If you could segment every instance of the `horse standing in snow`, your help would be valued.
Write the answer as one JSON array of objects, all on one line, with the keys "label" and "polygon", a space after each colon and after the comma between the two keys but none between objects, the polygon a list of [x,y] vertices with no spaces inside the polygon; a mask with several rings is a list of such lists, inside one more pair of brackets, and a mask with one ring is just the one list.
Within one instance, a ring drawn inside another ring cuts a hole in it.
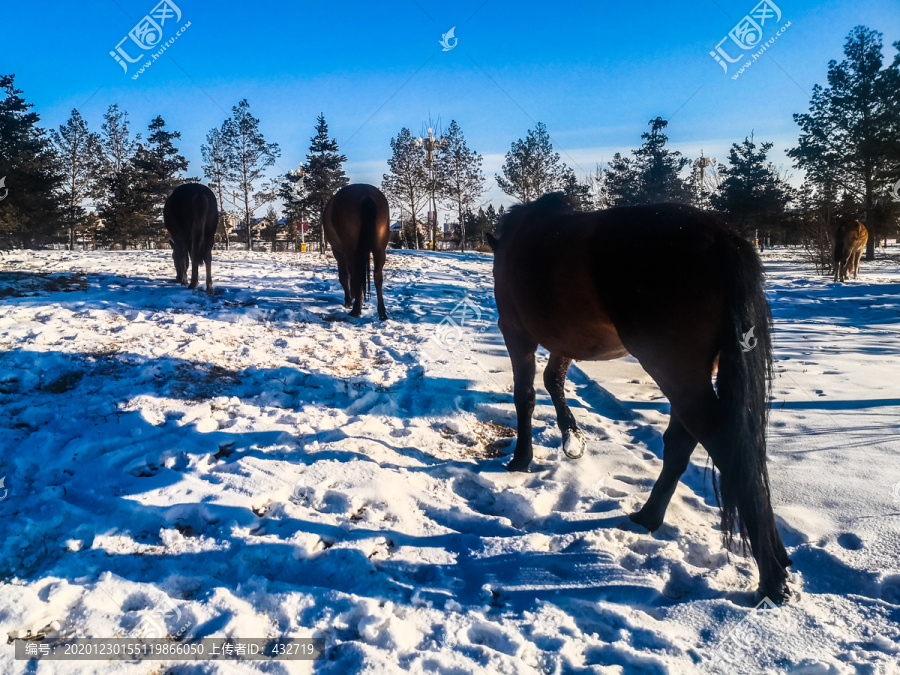
[{"label": "horse standing in snow", "polygon": [[834,265],[835,275],[834,282],[843,282],[852,274],[854,279],[858,279],[860,261],[868,239],[868,232],[864,225],[858,221],[846,222],[839,226],[835,236]]},{"label": "horse standing in snow", "polygon": [[[616,208],[593,213],[577,212],[560,192],[511,209],[502,222],[500,239],[489,237],[495,253],[494,274],[499,323],[512,362],[518,439],[508,471],[528,471],[532,458],[532,415],[535,404],[535,351],[540,344],[551,353],[542,379],[555,407],[566,455],[580,457],[585,442],[565,399],[564,385],[571,360],[609,360],[633,354],[671,402],[670,422],[664,434],[663,469],[645,505],[630,518],[652,532],[661,527],[668,504],[698,442],[707,450],[720,474],[715,482],[725,544],[730,546],[736,530],[745,548],[748,541],[760,573],[759,593],[777,602],[790,596],[786,569],[791,563],[774,522],[766,463],[767,397],[772,368],[771,315],[763,290],[763,270],[754,248],[707,211],[671,204]],[[745,338],[755,329],[755,340]],[[710,379],[717,369],[716,386]]]},{"label": "horse standing in snow", "polygon": [[349,314],[353,317],[360,317],[363,297],[367,297],[366,280],[371,284],[371,256],[374,260],[374,279],[377,295],[377,307],[379,320],[387,320],[387,315],[382,294],[383,268],[386,258],[386,249],[390,234],[389,227],[389,207],[385,196],[376,187],[366,184],[351,184],[340,189],[328,202],[323,215],[324,233],[338,264],[339,279],[344,291],[344,306],[352,309]]},{"label": "horse standing in snow", "polygon": [[176,281],[183,285],[187,284],[187,272],[189,257],[191,266],[191,279],[188,286],[191,290],[198,286],[198,268],[201,260],[205,262],[206,272],[206,292],[212,294],[211,254],[218,222],[218,209],[214,194],[208,187],[197,183],[188,183],[176,187],[165,203],[163,213],[165,226],[172,238],[173,258],[176,271]]}]

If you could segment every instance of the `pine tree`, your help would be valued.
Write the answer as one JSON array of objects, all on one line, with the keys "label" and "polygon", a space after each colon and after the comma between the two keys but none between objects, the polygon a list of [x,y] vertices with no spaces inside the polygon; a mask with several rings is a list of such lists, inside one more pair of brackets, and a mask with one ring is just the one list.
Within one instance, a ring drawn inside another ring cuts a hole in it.
[{"label": "pine tree", "polygon": [[435,155],[435,172],[438,183],[441,187],[441,198],[456,208],[458,222],[461,228],[460,237],[460,249],[465,250],[466,237],[464,213],[481,197],[484,190],[484,175],[481,169],[482,156],[469,148],[457,122],[452,120],[444,138],[444,145],[441,151]]},{"label": "pine tree", "polygon": [[85,216],[83,204],[87,199],[97,194],[97,183],[101,162],[100,135],[89,131],[86,123],[77,110],[73,109],[66,124],[51,132],[52,137],[64,178],[60,191],[65,206],[64,219],[67,231],[67,245],[70,250],[74,250],[76,241],[76,228]]},{"label": "pine tree", "polygon": [[306,174],[305,168],[302,163],[298,169],[289,171],[281,177],[281,181],[277,193],[283,204],[289,239],[294,242],[295,249],[299,250],[297,243],[297,234],[302,233],[300,239],[305,243],[305,236],[304,223],[307,222],[306,215],[306,201],[307,193],[304,179]]},{"label": "pine tree", "polygon": [[569,169],[565,175],[563,186],[563,191],[567,196],[571,198],[577,208],[583,211],[589,211],[594,208],[594,204],[591,185],[589,182],[583,182],[578,180],[573,170]]},{"label": "pine tree", "polygon": [[544,124],[539,122],[533,130],[528,130],[525,140],[520,139],[513,143],[502,168],[503,176],[496,174],[495,178],[499,187],[507,194],[514,197],[523,203],[535,199],[548,192],[570,190],[574,187],[570,183],[575,174],[561,161],[559,153],[554,151],[549,135]]},{"label": "pine tree", "polygon": [[301,203],[302,212],[310,218],[311,235],[319,239],[322,252],[325,245],[323,228],[321,219],[326,205],[333,195],[342,187],[350,183],[343,169],[343,164],[347,161],[347,157],[339,153],[339,146],[336,140],[330,137],[324,114],[319,114],[315,128],[317,134],[311,138],[303,180],[303,195]]},{"label": "pine tree", "polygon": [[727,214],[729,221],[746,236],[750,236],[754,230],[761,229],[766,232],[781,219],[791,198],[791,187],[780,177],[776,168],[766,157],[774,144],[764,142],[757,147],[751,135],[740,144],[734,143],[729,152],[729,165],[719,165],[718,173],[723,179],[716,193],[711,196],[711,202],[714,208]]},{"label": "pine tree", "polygon": [[181,183],[180,173],[187,170],[188,163],[175,146],[174,141],[181,138],[180,132],[167,130],[165,122],[160,115],[151,120],[146,146],[140,144],[132,161],[135,172],[136,188],[146,196],[144,202],[149,211],[144,214],[149,227],[142,238],[155,239],[164,236],[162,213],[165,201],[177,185]]},{"label": "pine tree", "polygon": [[264,226],[260,236],[267,238],[271,241],[273,253],[277,251],[277,239],[279,231],[279,219],[274,207],[270,205],[268,208],[263,220]]},{"label": "pine tree", "polygon": [[864,223],[869,230],[866,259],[874,259],[875,242],[879,235],[874,216],[877,193],[889,177],[900,176],[900,68],[900,52],[892,67],[883,70],[882,33],[858,25],[848,35],[844,48],[845,59],[839,63],[834,60],[829,61],[827,79],[830,87],[814,86],[808,114],[793,114],[801,130],[798,146],[787,151],[798,167],[804,169],[809,180],[817,184],[833,183],[839,185],[842,192],[853,196],[862,206]]},{"label": "pine tree", "polygon": [[33,104],[28,103],[20,96],[23,92],[15,87],[14,75],[0,76],[0,243],[4,246],[18,246],[42,244],[49,241],[62,219],[62,206],[58,191],[62,183],[61,171],[52,144],[43,129],[38,127],[39,115],[31,110]]},{"label": "pine tree", "polygon": [[640,135],[644,142],[638,149],[632,151],[633,158],[624,157],[619,153],[615,154],[606,171],[605,182],[610,202],[614,206],[624,206],[667,202],[690,203],[693,197],[690,180],[686,180],[679,174],[691,163],[689,159],[682,157],[680,152],[669,150],[665,147],[669,139],[663,130],[669,125],[667,121],[658,116],[649,122],[651,130]]},{"label": "pine tree", "polygon": [[252,240],[253,236],[251,216],[256,207],[250,208],[256,182],[262,179],[265,169],[274,164],[276,159],[280,154],[279,144],[267,142],[259,129],[259,120],[250,114],[249,104],[245,98],[232,108],[232,117],[225,121],[222,129],[231,180],[236,184],[244,209],[244,223],[247,230],[247,242],[248,250],[252,250]]},{"label": "pine tree", "polygon": [[146,189],[143,182],[145,175],[136,168],[133,161],[128,161],[118,173],[106,179],[105,197],[100,207],[100,213],[105,225],[103,236],[105,243],[118,245],[125,249],[139,241],[145,241],[159,233],[158,224],[155,220],[156,212],[152,194]]},{"label": "pine tree", "polygon": [[642,203],[638,184],[638,171],[634,161],[629,157],[624,156],[617,151],[604,171],[604,181],[610,206],[631,206]]},{"label": "pine tree", "polygon": [[429,172],[426,166],[426,154],[423,146],[416,143],[409,129],[404,127],[390,142],[392,155],[388,161],[389,173],[383,175],[382,188],[388,199],[401,210],[401,223],[405,212],[409,217],[409,230],[405,232],[408,246],[421,249],[421,232],[418,221],[419,214],[430,198],[430,181]]}]

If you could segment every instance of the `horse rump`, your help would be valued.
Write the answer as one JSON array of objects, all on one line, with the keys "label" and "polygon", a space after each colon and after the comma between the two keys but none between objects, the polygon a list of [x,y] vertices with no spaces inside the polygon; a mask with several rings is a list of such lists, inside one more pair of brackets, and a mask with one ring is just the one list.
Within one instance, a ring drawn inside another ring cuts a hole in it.
[{"label": "horse rump", "polygon": [[[170,232],[177,282],[195,289],[198,283],[198,269],[201,261],[205,263],[206,271],[206,291],[212,294],[211,259],[211,252],[218,223],[218,209],[214,194],[208,187],[197,183],[187,183],[176,187],[166,200],[163,211],[165,228]],[[187,270],[189,263],[191,267],[191,280],[187,281]]]}]

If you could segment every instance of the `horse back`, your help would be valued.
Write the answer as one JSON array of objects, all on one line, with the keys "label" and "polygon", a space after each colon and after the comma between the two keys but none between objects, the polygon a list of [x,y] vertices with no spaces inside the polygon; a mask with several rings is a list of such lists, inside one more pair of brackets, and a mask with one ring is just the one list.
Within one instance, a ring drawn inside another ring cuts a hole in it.
[{"label": "horse back", "polygon": [[196,240],[204,242],[204,246],[212,247],[213,241],[218,222],[218,208],[214,194],[207,186],[197,183],[188,183],[176,187],[165,202],[163,214],[165,227],[178,245],[188,249],[192,249],[192,242]]},{"label": "horse back", "polygon": [[381,251],[386,248],[389,237],[389,206],[387,200],[381,191],[374,186],[360,183],[344,186],[329,200],[323,213],[323,226],[325,237],[334,251],[351,256],[357,249],[361,240],[364,221],[370,220],[374,222],[374,231],[369,234],[368,239],[372,248],[380,247]]},{"label": "horse back", "polygon": [[686,206],[664,204],[639,207],[624,207],[589,213],[574,212],[545,215],[527,219],[502,237],[495,264],[498,309],[502,320],[516,324],[545,348],[576,359],[604,360],[640,350],[647,336],[676,343],[685,339],[683,327],[687,324],[704,326],[705,352],[714,355],[724,299],[725,257],[722,248],[741,246],[734,235],[712,215]]}]

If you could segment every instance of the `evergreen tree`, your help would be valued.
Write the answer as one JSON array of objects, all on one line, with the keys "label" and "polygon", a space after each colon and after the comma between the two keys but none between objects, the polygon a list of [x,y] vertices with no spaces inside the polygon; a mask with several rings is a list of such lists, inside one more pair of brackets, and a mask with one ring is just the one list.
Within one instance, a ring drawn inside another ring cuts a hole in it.
[{"label": "evergreen tree", "polygon": [[62,175],[53,147],[44,130],[38,126],[39,115],[31,110],[33,104],[28,103],[20,96],[23,92],[15,87],[14,75],[2,75],[0,79],[0,245],[7,246],[37,245],[48,242],[61,221],[62,211],[58,190],[62,183]]},{"label": "evergreen tree", "polygon": [[280,154],[280,149],[277,143],[268,143],[259,129],[259,120],[250,114],[249,105],[246,99],[242,99],[233,109],[232,117],[225,121],[222,130],[231,179],[236,185],[243,204],[248,250],[252,250],[252,212],[256,209],[251,207],[256,182],[262,179],[265,169],[274,164],[276,159]]},{"label": "evergreen tree", "polygon": [[325,243],[324,238],[324,231],[321,220],[325,207],[332,196],[342,187],[350,183],[343,169],[343,164],[347,161],[347,157],[339,153],[338,141],[328,136],[328,127],[323,114],[319,114],[315,128],[317,134],[311,138],[303,180],[303,195],[301,204],[302,212],[309,217],[311,236],[318,238],[323,252]]},{"label": "evergreen tree", "polygon": [[659,117],[649,122],[651,130],[640,135],[644,142],[638,149],[632,151],[633,158],[624,157],[616,152],[605,173],[605,186],[610,205],[623,206],[668,202],[691,203],[692,193],[690,181],[682,178],[680,174],[691,161],[681,156],[680,152],[667,150],[668,137],[663,131],[668,125],[667,121]]},{"label": "evergreen tree", "polygon": [[524,140],[520,139],[511,144],[511,150],[507,152],[502,170],[503,176],[496,174],[495,178],[499,187],[507,194],[514,197],[523,203],[535,199],[548,192],[572,190],[573,186],[574,173],[561,161],[559,153],[554,151],[549,135],[544,124],[539,122],[533,130],[529,130]]},{"label": "evergreen tree", "polygon": [[729,221],[746,236],[750,236],[757,228],[767,233],[773,225],[781,219],[791,198],[791,187],[782,180],[773,164],[767,160],[767,153],[773,148],[773,143],[762,143],[758,148],[751,135],[740,144],[734,143],[729,152],[729,165],[719,165],[718,173],[723,179],[716,193],[711,196],[711,202],[714,208],[727,214]]},{"label": "evergreen tree", "polygon": [[180,132],[168,130],[162,117],[158,116],[151,121],[146,145],[140,144],[132,161],[135,172],[136,187],[144,196],[143,202],[149,211],[145,212],[146,222],[149,226],[146,231],[141,233],[142,238],[153,239],[164,236],[162,214],[165,201],[177,185],[181,184],[180,173],[188,168],[188,163],[175,146],[174,141],[181,138]]},{"label": "evergreen tree", "polygon": [[393,156],[388,160],[389,172],[383,176],[382,189],[390,201],[401,210],[401,222],[406,213],[409,217],[409,230],[405,231],[408,247],[421,248],[421,231],[417,217],[430,198],[430,181],[429,172],[426,166],[426,155],[424,147],[416,142],[409,129],[404,127],[390,142]]},{"label": "evergreen tree", "polygon": [[563,184],[563,192],[572,199],[578,209],[584,211],[591,211],[594,207],[591,183],[582,182],[578,180],[573,170],[569,169],[566,173]]},{"label": "evergreen tree", "polygon": [[630,206],[642,203],[640,191],[638,187],[639,179],[638,169],[635,162],[630,158],[616,152],[604,172],[604,182],[606,189],[606,193],[610,206]]},{"label": "evergreen tree", "polygon": [[51,134],[64,180],[59,190],[64,204],[64,220],[67,232],[67,245],[70,250],[74,250],[76,241],[76,228],[85,216],[83,204],[86,200],[97,194],[97,183],[101,162],[100,140],[98,134],[89,131],[86,123],[77,110],[73,109],[68,121]]},{"label": "evergreen tree", "polygon": [[477,214],[469,211],[464,216],[466,221],[465,232],[469,242],[473,247],[486,245],[486,234],[493,231],[494,227],[490,218],[484,208],[479,208]]},{"label": "evergreen tree", "polygon": [[264,238],[268,238],[272,245],[272,251],[273,253],[277,251],[277,239],[279,231],[279,219],[274,207],[270,205],[267,210],[266,214],[263,219],[263,230],[260,235]]},{"label": "evergreen tree", "polygon": [[830,87],[814,86],[808,114],[793,114],[801,131],[798,146],[787,151],[798,167],[804,169],[809,180],[816,185],[836,184],[844,194],[850,195],[862,204],[863,221],[869,230],[866,259],[873,260],[875,243],[879,234],[874,215],[877,194],[890,177],[900,176],[900,68],[900,52],[891,68],[883,69],[882,33],[858,25],[848,35],[844,48],[845,59],[839,63],[834,60],[829,61],[827,79]]},{"label": "evergreen tree", "polygon": [[[300,250],[297,246],[298,233],[303,232],[304,224],[307,220],[306,215],[306,199],[307,195],[305,183],[306,168],[301,164],[298,169],[289,171],[281,177],[281,182],[278,188],[278,195],[281,199],[283,204],[289,239],[293,241],[296,249]],[[305,232],[299,237],[305,242]]]},{"label": "evergreen tree", "polygon": [[155,221],[156,214],[152,194],[143,187],[144,174],[136,168],[133,161],[128,161],[119,172],[105,179],[105,195],[100,207],[100,214],[104,222],[104,239],[107,244],[116,244],[125,249],[139,241],[144,241],[158,233],[158,225]]},{"label": "evergreen tree", "polygon": [[484,176],[481,168],[482,156],[467,146],[465,139],[457,122],[452,120],[448,129],[441,152],[435,155],[435,172],[438,183],[441,187],[441,197],[456,209],[458,221],[461,227],[460,240],[460,250],[465,250],[466,237],[464,213],[481,197],[484,190]]}]

